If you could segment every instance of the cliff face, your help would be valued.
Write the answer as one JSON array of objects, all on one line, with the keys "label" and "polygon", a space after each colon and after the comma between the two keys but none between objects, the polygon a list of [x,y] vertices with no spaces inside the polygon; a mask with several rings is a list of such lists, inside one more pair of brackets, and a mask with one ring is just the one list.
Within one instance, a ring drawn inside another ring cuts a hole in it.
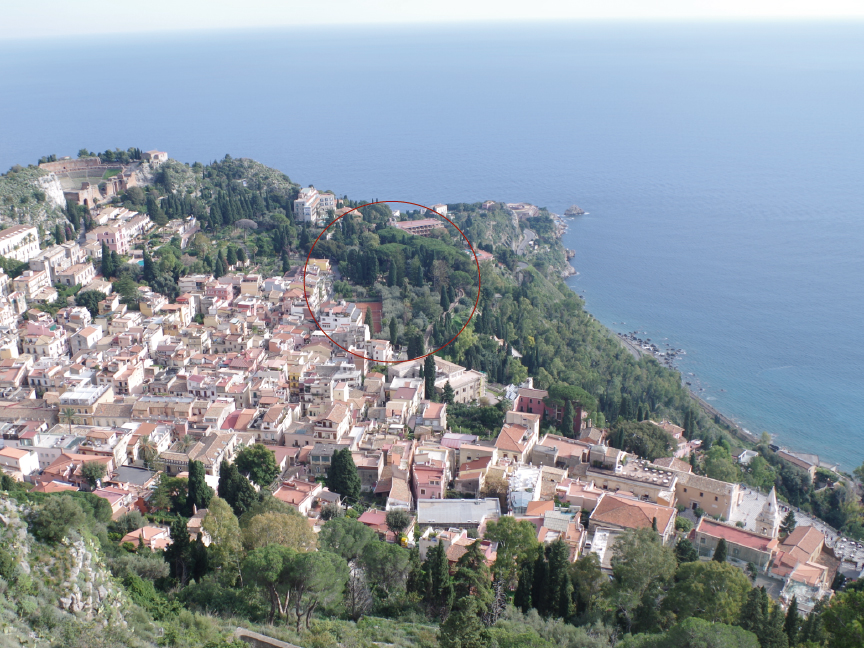
[{"label": "cliff face", "polygon": [[33,624],[34,618],[53,618],[57,624],[68,613],[103,626],[125,627],[124,612],[128,607],[125,592],[116,582],[104,565],[93,538],[66,539],[56,544],[41,543],[28,533],[27,519],[30,509],[14,500],[0,496],[0,547],[3,551],[0,562],[6,601],[15,605],[16,619],[10,619],[0,611],[0,632],[25,638],[23,645],[43,646],[42,640],[50,640],[50,636],[40,637],[39,624]]},{"label": "cliff face", "polygon": [[42,222],[46,231],[50,229],[55,221],[66,222],[62,210],[65,206],[62,188],[56,176],[36,167],[21,167],[16,165],[6,173],[0,176],[0,224],[7,226],[17,224],[37,225]]},{"label": "cliff face", "polygon": [[36,184],[45,192],[47,200],[56,207],[63,209],[67,206],[60,181],[54,173],[49,173],[48,175],[42,176],[36,179]]}]

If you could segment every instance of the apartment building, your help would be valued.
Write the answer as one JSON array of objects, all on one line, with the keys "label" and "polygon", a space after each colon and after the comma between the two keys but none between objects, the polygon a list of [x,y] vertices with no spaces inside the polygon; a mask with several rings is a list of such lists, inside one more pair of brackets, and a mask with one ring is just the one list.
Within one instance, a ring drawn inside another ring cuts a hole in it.
[{"label": "apartment building", "polygon": [[16,225],[0,231],[0,256],[17,260],[21,262],[29,262],[29,260],[39,254],[40,249],[39,244],[38,231],[36,227],[24,225]]}]

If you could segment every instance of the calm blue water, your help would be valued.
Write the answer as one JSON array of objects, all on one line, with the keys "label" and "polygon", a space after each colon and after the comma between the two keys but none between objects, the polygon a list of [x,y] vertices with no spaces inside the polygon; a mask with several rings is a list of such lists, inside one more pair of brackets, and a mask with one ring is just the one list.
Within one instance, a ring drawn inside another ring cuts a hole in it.
[{"label": "calm blue water", "polygon": [[864,461],[864,354],[861,331],[864,308],[864,117],[864,25],[643,25],[594,23],[581,25],[291,31],[94,39],[90,41],[0,43],[0,169],[50,153],[75,155],[79,148],[158,147],[187,162],[245,155],[282,169],[297,181],[356,197],[431,203],[490,199],[530,201],[560,212],[574,201],[591,213],[573,223],[565,242],[577,250],[574,289],[584,292],[589,309],[614,330],[640,330],[687,350],[681,370],[696,374],[702,395],[755,432],[768,430],[791,447],[815,451],[850,468]]}]

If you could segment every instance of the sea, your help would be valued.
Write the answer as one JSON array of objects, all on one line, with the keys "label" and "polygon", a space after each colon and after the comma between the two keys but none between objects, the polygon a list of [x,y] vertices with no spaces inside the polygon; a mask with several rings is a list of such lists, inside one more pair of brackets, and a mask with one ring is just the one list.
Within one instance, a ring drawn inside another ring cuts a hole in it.
[{"label": "sea", "polygon": [[589,213],[571,220],[563,242],[576,252],[570,287],[584,297],[589,311],[610,328],[685,350],[677,365],[698,395],[754,433],[769,432],[780,445],[817,454],[849,471],[864,459],[864,23],[684,23],[567,22],[555,23],[303,28],[86,37],[0,42],[0,168],[36,162],[42,154],[75,155],[80,148],[157,148],[186,163],[247,156],[284,171],[295,181],[359,199],[418,202],[528,201],[560,214],[574,203]]}]

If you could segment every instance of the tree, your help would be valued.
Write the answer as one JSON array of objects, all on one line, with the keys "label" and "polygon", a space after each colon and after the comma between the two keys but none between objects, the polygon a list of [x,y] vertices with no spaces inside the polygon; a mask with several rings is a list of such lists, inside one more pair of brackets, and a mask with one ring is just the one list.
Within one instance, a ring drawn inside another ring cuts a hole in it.
[{"label": "tree", "polygon": [[574,430],[576,423],[576,413],[572,401],[568,400],[565,406],[564,414],[562,420],[562,427],[561,425],[562,434],[568,437],[572,437],[574,434]]},{"label": "tree", "polygon": [[156,277],[156,270],[148,249],[147,249],[146,245],[143,251],[143,279],[149,283],[154,281]]},{"label": "tree", "polygon": [[338,517],[330,520],[324,524],[318,537],[321,548],[342,556],[349,564],[355,562],[361,555],[365,546],[375,539],[375,532],[358,520],[345,517]]},{"label": "tree", "polygon": [[289,589],[289,575],[291,565],[296,555],[295,551],[287,547],[277,544],[270,544],[251,551],[242,562],[242,571],[245,582],[260,587],[266,591],[270,607],[268,622],[272,624],[277,613],[287,614],[290,594]]},{"label": "tree", "polygon": [[106,242],[103,241],[101,247],[101,271],[103,276],[107,279],[113,276],[117,269],[113,265],[110,250]]},{"label": "tree", "polygon": [[447,404],[452,405],[454,401],[454,392],[449,380],[445,384],[443,390],[442,397],[442,401]]},{"label": "tree", "polygon": [[452,579],[446,554],[443,544],[439,542],[427,552],[426,559],[423,564],[423,570],[425,585],[423,596],[423,601],[429,614],[434,618],[441,618],[446,617],[453,603],[454,594]]},{"label": "tree", "polygon": [[239,517],[252,507],[257,500],[257,494],[254,488],[246,477],[241,475],[235,463],[230,464],[223,460],[220,465],[220,473],[217,491],[219,497],[225,500],[232,508],[235,514]]},{"label": "tree", "polygon": [[440,305],[445,313],[450,310],[450,301],[447,292],[446,287],[442,287],[440,293]]},{"label": "tree", "polygon": [[405,590],[411,567],[410,551],[397,544],[384,542],[376,539],[366,544],[361,555],[360,562],[373,590],[380,599],[390,599],[401,595]]},{"label": "tree", "polygon": [[525,614],[533,607],[532,592],[534,580],[534,561],[530,560],[525,560],[519,569],[518,576],[518,583],[514,595],[513,604]]},{"label": "tree", "polygon": [[848,591],[838,593],[825,608],[822,619],[829,638],[829,647],[834,648],[852,648],[864,645],[864,591],[846,590]]},{"label": "tree", "polygon": [[248,259],[245,251],[242,247],[238,247],[236,251],[236,255],[237,261],[242,264],[245,263]]},{"label": "tree", "polygon": [[540,547],[535,526],[527,520],[517,521],[513,516],[503,516],[497,520],[488,522],[484,538],[490,541],[498,542],[498,549],[496,558],[493,568],[493,574],[510,586],[515,583],[520,565],[531,562]]},{"label": "tree", "polygon": [[310,551],[315,548],[316,540],[315,534],[304,517],[297,515],[290,515],[282,513],[269,512],[254,516],[242,533],[244,547],[250,551],[269,544],[280,544],[298,551]]},{"label": "tree", "polygon": [[167,546],[164,552],[164,559],[169,565],[171,576],[179,581],[181,585],[185,585],[188,581],[192,564],[192,548],[187,525],[187,518],[179,517],[172,522],[170,529],[171,544]]},{"label": "tree", "polygon": [[657,534],[648,527],[627,531],[620,536],[613,549],[612,567],[613,577],[610,589],[610,600],[623,622],[625,629],[629,631],[633,624],[641,606],[656,608],[656,601],[651,597],[659,597],[659,591],[673,576],[677,567],[677,563],[674,552],[660,543]]},{"label": "tree", "polygon": [[727,544],[724,538],[720,538],[716,546],[712,557],[712,561],[724,563],[726,561],[727,555]]},{"label": "tree", "polygon": [[425,397],[430,400],[435,400],[437,395],[435,390],[436,368],[434,354],[424,357],[423,375],[425,391]]},{"label": "tree", "polygon": [[389,338],[392,345],[396,346],[398,342],[398,326],[395,315],[390,319],[389,326]]},{"label": "tree", "polygon": [[679,566],[675,578],[675,583],[668,592],[662,606],[681,620],[692,617],[697,617],[713,623],[733,623],[738,620],[743,605],[751,588],[749,580],[739,569],[730,564],[711,561],[705,562],[696,561],[683,563]]},{"label": "tree", "polygon": [[273,450],[262,444],[256,444],[242,449],[237,455],[234,462],[240,472],[248,474],[250,480],[262,488],[268,487],[276,478],[280,474]]},{"label": "tree", "polygon": [[139,453],[146,468],[150,468],[154,466],[159,454],[158,449],[156,444],[149,435],[141,437],[139,449]]},{"label": "tree", "polygon": [[457,601],[453,611],[439,628],[438,641],[440,648],[491,648],[494,644],[488,629],[484,625],[481,619],[482,612],[477,601],[471,597],[463,597]]},{"label": "tree", "polygon": [[193,515],[196,510],[206,509],[214,495],[213,489],[206,483],[205,476],[205,469],[202,462],[194,460],[190,460],[188,470],[189,474],[188,483],[188,491],[186,505],[186,510],[189,515]]},{"label": "tree", "polygon": [[49,497],[35,515],[31,524],[32,533],[38,538],[48,542],[58,542],[66,536],[69,531],[82,529],[87,519],[81,507],[70,495],[63,495],[59,497]]},{"label": "tree", "polygon": [[715,444],[706,453],[703,466],[706,476],[721,481],[733,483],[738,481],[739,473],[738,469],[732,460],[729,451],[723,446],[719,444]]},{"label": "tree", "polygon": [[658,426],[650,422],[638,422],[630,421],[619,418],[613,426],[609,444],[652,461],[661,457],[669,457],[673,455],[673,450],[677,445],[671,435]]},{"label": "tree", "polygon": [[337,555],[324,551],[300,553],[295,556],[288,566],[288,587],[296,622],[296,632],[300,631],[301,624],[305,618],[306,629],[310,627],[312,615],[317,608],[324,607],[331,602],[341,599],[349,576],[349,568],[344,559]]},{"label": "tree", "polygon": [[361,488],[361,480],[350,450],[346,448],[334,452],[331,459],[331,464],[327,476],[327,486],[329,490],[340,495],[350,503],[358,502],[360,496]]},{"label": "tree", "polygon": [[480,539],[468,545],[466,552],[458,559],[453,577],[454,596],[457,600],[464,597],[470,597],[478,603],[478,610],[482,616],[486,614],[493,600],[492,579],[490,571],[486,564],[486,559],[482,549]]},{"label": "tree", "polygon": [[188,480],[185,478],[168,477],[164,472],[159,476],[159,482],[154,492],[151,502],[151,506],[157,510],[172,510],[175,512],[179,512],[185,509],[186,502],[188,494]]},{"label": "tree", "polygon": [[781,523],[780,528],[781,533],[785,535],[792,533],[795,529],[797,525],[797,521],[793,511],[790,509],[786,515]]},{"label": "tree", "polygon": [[235,266],[238,260],[236,251],[234,247],[229,247],[227,251],[227,255],[226,257],[228,266]]},{"label": "tree", "polygon": [[689,618],[669,629],[665,634],[643,634],[632,636],[626,636],[615,648],[761,648],[756,635],[739,627],[718,623],[710,623],[699,618]]},{"label": "tree", "polygon": [[407,529],[411,521],[411,517],[407,511],[403,509],[392,509],[386,513],[385,520],[388,529],[398,537]]},{"label": "tree", "polygon": [[103,292],[95,290],[88,290],[77,293],[75,297],[75,302],[77,306],[87,308],[93,318],[97,317],[99,313],[99,303],[108,297]]},{"label": "tree", "polygon": [[60,417],[63,421],[68,423],[69,427],[69,434],[72,435],[72,425],[77,422],[77,411],[73,408],[65,408],[60,412]]},{"label": "tree", "polygon": [[788,607],[784,623],[784,629],[788,638],[790,646],[794,646],[797,642],[798,635],[801,625],[801,619],[798,610],[797,596],[793,596]]},{"label": "tree", "polygon": [[699,559],[698,552],[689,540],[685,538],[681,538],[677,543],[675,549],[676,559],[678,560],[679,564],[698,561]]},{"label": "tree", "polygon": [[738,625],[751,632],[755,633],[765,624],[767,613],[767,593],[763,587],[759,588],[753,588],[748,592],[747,597],[741,608],[738,621]]},{"label": "tree", "polygon": [[81,475],[87,482],[91,490],[95,489],[99,483],[100,480],[105,477],[107,470],[106,466],[104,463],[97,461],[89,461],[83,463],[81,467]]},{"label": "tree", "polygon": [[238,520],[227,501],[215,496],[210,502],[207,514],[202,523],[202,528],[211,537],[210,558],[214,567],[227,571],[232,570],[235,575],[239,575],[242,553],[241,534]]},{"label": "tree", "polygon": [[576,614],[583,615],[589,612],[594,606],[596,601],[600,598],[602,587],[608,580],[601,570],[599,558],[596,553],[589,553],[579,558],[576,562],[572,563],[569,569],[571,580],[573,584],[573,596]]},{"label": "tree", "polygon": [[568,569],[570,563],[569,558],[570,551],[569,546],[559,537],[546,548],[547,563],[549,564],[548,613],[555,617],[567,619],[572,612],[572,597],[573,587]]},{"label": "tree", "polygon": [[345,509],[336,502],[332,502],[322,505],[320,513],[320,517],[324,522],[337,518],[345,516]]}]

